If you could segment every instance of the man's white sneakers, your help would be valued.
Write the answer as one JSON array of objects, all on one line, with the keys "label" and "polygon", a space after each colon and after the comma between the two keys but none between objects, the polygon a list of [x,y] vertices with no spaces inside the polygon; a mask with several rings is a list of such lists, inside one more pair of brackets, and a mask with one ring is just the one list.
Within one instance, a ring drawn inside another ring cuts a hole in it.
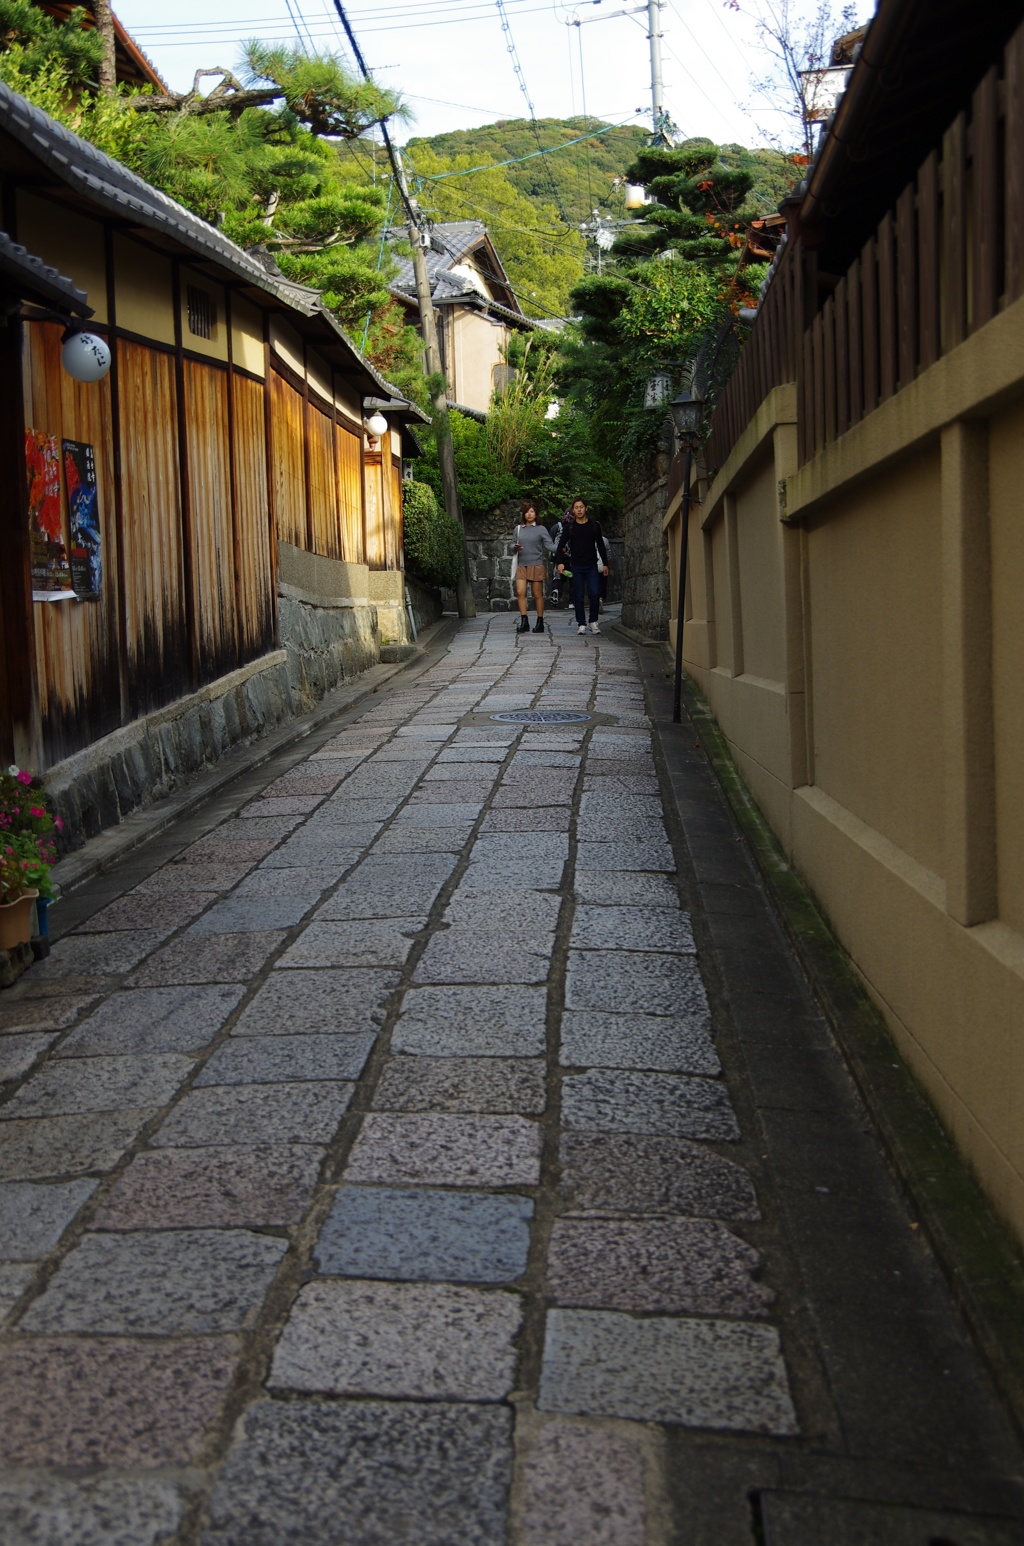
[{"label": "man's white sneakers", "polygon": [[599,634],[601,631],[597,622],[590,622],[590,632],[593,634]]},{"label": "man's white sneakers", "polygon": [[582,624],[578,626],[577,631],[579,635],[585,635],[586,631],[586,626]]}]

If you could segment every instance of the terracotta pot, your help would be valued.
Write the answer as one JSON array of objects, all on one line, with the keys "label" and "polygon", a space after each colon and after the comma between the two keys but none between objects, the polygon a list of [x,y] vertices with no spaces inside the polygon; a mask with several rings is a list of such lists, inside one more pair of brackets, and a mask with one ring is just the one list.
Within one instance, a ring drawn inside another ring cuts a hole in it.
[{"label": "terracotta pot", "polygon": [[0,905],[0,949],[9,949],[16,945],[29,942],[31,937],[31,909],[38,895],[38,890],[30,890],[13,902]]}]

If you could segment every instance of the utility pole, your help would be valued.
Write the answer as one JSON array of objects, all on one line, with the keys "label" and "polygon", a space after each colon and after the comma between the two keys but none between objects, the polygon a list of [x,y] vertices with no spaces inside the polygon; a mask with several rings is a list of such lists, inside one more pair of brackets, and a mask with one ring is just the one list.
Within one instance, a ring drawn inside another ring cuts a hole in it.
[{"label": "utility pole", "polygon": [[587,17],[574,16],[567,18],[566,25],[578,27],[587,24],[647,12],[651,78],[652,112],[652,145],[670,146],[673,126],[665,110],[661,52],[660,10],[665,0],[641,0],[641,2],[624,9]]},{"label": "utility pole", "polygon": [[[447,406],[446,386],[443,375],[435,311],[426,263],[425,251],[429,245],[429,225],[410,193],[400,152],[392,142],[383,120],[380,127],[395,179],[408,215],[417,299],[428,374],[439,383],[432,405],[445,507],[449,516],[458,522],[462,533],[462,575],[456,587],[458,612],[461,619],[475,618],[476,610],[469,574],[469,562]],[[332,0],[358,65],[368,82],[370,75],[341,0]]]},{"label": "utility pole", "polygon": [[98,82],[101,93],[113,95],[116,91],[116,46],[114,24],[114,14],[109,0],[94,0],[93,8],[96,30],[103,44],[103,56],[98,67]]}]

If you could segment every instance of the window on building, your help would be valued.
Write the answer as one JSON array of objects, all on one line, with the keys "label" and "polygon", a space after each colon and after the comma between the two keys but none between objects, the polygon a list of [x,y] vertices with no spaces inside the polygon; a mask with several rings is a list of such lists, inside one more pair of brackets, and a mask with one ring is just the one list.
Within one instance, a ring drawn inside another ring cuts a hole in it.
[{"label": "window on building", "polygon": [[495,393],[505,390],[514,380],[517,374],[516,370],[507,364],[501,363],[492,367],[492,388]]},{"label": "window on building", "polygon": [[189,330],[193,335],[211,340],[216,319],[216,311],[214,299],[209,293],[193,285],[187,285],[187,310]]}]

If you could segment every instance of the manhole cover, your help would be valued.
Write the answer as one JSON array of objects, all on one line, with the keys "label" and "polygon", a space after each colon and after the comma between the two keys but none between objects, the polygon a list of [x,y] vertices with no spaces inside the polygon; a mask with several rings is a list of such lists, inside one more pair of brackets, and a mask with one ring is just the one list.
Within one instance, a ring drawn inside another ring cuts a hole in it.
[{"label": "manhole cover", "polygon": [[552,710],[530,711],[525,710],[491,714],[490,718],[495,721],[510,723],[527,724],[539,723],[544,724],[557,724],[590,721],[591,715],[584,713]]}]

